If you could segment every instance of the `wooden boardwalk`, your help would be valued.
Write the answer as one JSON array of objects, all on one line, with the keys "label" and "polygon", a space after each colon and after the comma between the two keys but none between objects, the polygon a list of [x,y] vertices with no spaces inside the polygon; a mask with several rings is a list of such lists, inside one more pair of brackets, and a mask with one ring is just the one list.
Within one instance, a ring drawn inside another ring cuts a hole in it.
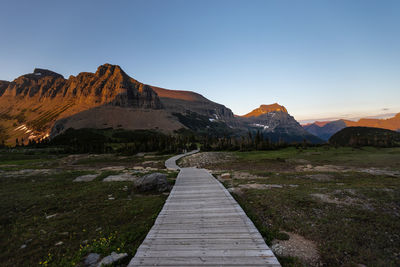
[{"label": "wooden boardwalk", "polygon": [[[130,262],[129,266],[281,266],[254,225],[225,188],[209,173],[205,169],[187,168],[181,168],[176,183],[154,225]],[[169,169],[177,168],[175,161],[179,156],[165,163]]]}]

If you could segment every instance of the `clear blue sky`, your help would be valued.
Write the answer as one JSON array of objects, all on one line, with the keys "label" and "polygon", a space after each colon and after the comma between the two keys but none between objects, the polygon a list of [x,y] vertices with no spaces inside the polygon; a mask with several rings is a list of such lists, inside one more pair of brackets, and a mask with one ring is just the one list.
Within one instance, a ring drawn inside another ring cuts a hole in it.
[{"label": "clear blue sky", "polygon": [[197,91],[210,99],[228,106],[237,114],[244,114],[261,104],[277,102],[286,106],[290,113],[298,120],[340,116],[357,116],[382,113],[400,112],[400,1],[339,0],[335,1],[312,0],[294,1],[277,0],[223,1],[188,0],[174,1],[165,0],[117,1],[32,1],[6,0],[1,2],[0,31],[0,79],[11,80],[22,74],[32,72],[34,67],[48,68],[69,77],[83,71],[94,72],[99,65],[107,62],[120,65],[129,75],[142,82],[167,88]]}]

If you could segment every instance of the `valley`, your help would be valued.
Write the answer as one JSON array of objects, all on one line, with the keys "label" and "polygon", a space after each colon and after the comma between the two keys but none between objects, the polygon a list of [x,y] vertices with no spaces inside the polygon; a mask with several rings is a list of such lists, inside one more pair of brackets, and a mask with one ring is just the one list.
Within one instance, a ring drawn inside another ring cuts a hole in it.
[{"label": "valley", "polygon": [[[254,223],[283,266],[308,266],[357,264],[396,265],[400,263],[400,252],[396,244],[400,241],[397,233],[399,228],[400,153],[399,148],[345,147],[320,146],[316,147],[291,147],[265,151],[232,152],[226,151],[202,152],[182,158],[177,164],[182,167],[206,168],[228,189]],[[105,256],[112,252],[127,253],[127,257],[119,263],[127,265],[151,227],[169,192],[141,192],[136,189],[134,181],[145,175],[158,172],[166,175],[171,186],[179,172],[164,169],[164,162],[172,154],[149,153],[125,154],[84,154],[80,153],[66,154],[62,150],[54,148],[20,148],[10,150],[2,150],[0,154],[0,168],[2,223],[0,235],[2,251],[1,259],[6,267],[24,264],[50,266],[66,266],[82,264],[89,252]]]}]

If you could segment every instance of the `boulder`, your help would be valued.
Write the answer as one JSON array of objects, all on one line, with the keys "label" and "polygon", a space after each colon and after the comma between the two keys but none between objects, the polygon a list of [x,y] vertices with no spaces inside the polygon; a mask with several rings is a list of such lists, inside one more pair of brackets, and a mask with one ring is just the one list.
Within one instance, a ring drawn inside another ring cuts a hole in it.
[{"label": "boulder", "polygon": [[91,253],[87,255],[84,261],[84,265],[89,267],[93,267],[96,266],[97,263],[100,259],[100,255],[96,253]]},{"label": "boulder", "polygon": [[168,183],[167,178],[165,174],[157,173],[153,173],[141,177],[135,181],[135,186],[138,190],[143,192],[146,191],[155,191],[162,192],[167,191],[170,189],[170,185]]}]

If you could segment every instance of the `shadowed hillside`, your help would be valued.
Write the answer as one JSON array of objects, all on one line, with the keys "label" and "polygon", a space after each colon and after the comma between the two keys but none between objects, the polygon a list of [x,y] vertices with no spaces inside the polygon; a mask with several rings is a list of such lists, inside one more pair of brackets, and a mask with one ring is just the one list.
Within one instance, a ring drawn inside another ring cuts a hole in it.
[{"label": "shadowed hillside", "polygon": [[345,146],[366,146],[387,147],[400,146],[400,133],[393,131],[385,129],[376,128],[368,127],[347,127],[333,135],[328,142],[334,145]]}]

